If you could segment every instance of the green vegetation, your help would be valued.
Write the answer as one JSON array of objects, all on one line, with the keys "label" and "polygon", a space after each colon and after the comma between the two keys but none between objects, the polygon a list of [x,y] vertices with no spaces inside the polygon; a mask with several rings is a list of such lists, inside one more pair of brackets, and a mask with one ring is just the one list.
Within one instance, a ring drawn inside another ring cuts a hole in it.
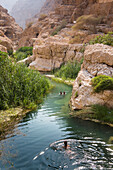
[{"label": "green vegetation", "polygon": [[89,42],[91,44],[96,44],[97,43],[107,45],[113,46],[113,32],[109,32],[108,34],[100,35],[98,36],[94,39]]},{"label": "green vegetation", "polygon": [[70,114],[74,117],[81,118],[81,119],[94,121],[95,122],[99,122],[107,124],[113,124],[113,109],[107,108],[109,107],[102,105],[97,104],[93,105],[91,107],[87,107],[81,110],[77,111],[74,111]]},{"label": "green vegetation", "polygon": [[105,90],[113,90],[113,78],[112,78],[109,76],[103,75],[99,75],[101,76],[98,76],[92,79],[92,85],[95,93],[96,92],[98,93]]},{"label": "green vegetation", "polygon": [[66,80],[61,78],[55,77],[51,77],[52,80],[58,83],[63,83],[68,85],[71,86],[74,84],[75,79],[66,79]]},{"label": "green vegetation", "polygon": [[93,105],[92,108],[92,112],[95,113],[91,116],[94,116],[92,117],[99,120],[103,122],[109,123],[113,123],[113,109],[109,109],[108,107],[100,105]]},{"label": "green vegetation", "polygon": [[86,25],[88,28],[88,29],[94,33],[96,33],[97,32],[96,27],[99,23],[101,23],[102,18],[100,17],[96,17],[92,15],[84,15],[80,16],[77,20],[76,23],[72,28],[75,30],[80,30],[78,29],[82,30],[86,29]]},{"label": "green vegetation", "polygon": [[79,70],[80,72],[81,66],[81,65],[83,61],[82,61],[79,63],[76,61],[72,62],[68,62],[66,65],[62,65],[60,69],[61,70],[58,70],[55,74],[56,77],[60,77],[64,79],[70,78],[71,79],[75,79],[77,77]]},{"label": "green vegetation", "polygon": [[8,50],[9,57],[10,56],[14,55],[13,54],[13,50]]},{"label": "green vegetation", "polygon": [[50,86],[50,85],[47,79],[43,76],[42,77],[38,71],[36,71],[28,69],[25,65],[12,63],[11,59],[9,59],[6,53],[4,53],[0,52],[0,110],[4,110],[9,108],[14,107],[20,106],[24,108],[31,109],[36,108],[37,106],[37,104],[39,104],[43,101],[43,97],[47,92]]},{"label": "green vegetation", "polygon": [[76,91],[75,94],[75,98],[79,97],[78,96],[78,91]]},{"label": "green vegetation", "polygon": [[13,58],[17,61],[22,60],[33,54],[32,51],[33,51],[33,47],[21,47],[21,48],[17,50],[13,57],[15,57]]},{"label": "green vegetation", "polygon": [[67,24],[66,20],[62,20],[61,24],[59,24],[61,25],[54,28],[51,34],[51,36],[57,35],[59,31],[60,31],[64,28],[65,28]]}]

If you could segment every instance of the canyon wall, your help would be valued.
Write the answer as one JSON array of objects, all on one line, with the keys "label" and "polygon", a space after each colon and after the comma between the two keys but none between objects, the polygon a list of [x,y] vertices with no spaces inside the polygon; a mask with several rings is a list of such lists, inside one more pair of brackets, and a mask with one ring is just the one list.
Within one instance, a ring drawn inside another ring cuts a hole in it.
[{"label": "canyon wall", "polygon": [[74,83],[71,100],[72,105],[72,109],[76,110],[77,109],[82,109],[85,107],[91,106],[91,105],[95,104],[106,105],[113,108],[113,90],[105,90],[99,93],[95,93],[92,86],[91,81],[95,76],[102,75],[113,76],[113,47],[101,44],[96,44],[94,45],[90,45],[86,47],[84,54],[84,61],[81,70],[78,75]]},{"label": "canyon wall", "polygon": [[3,31],[4,34],[9,38],[13,40],[16,39],[18,39],[23,30],[21,29],[23,28],[19,27],[19,25],[15,22],[14,18],[9,15],[7,9],[6,9],[1,6],[0,7],[0,30]]}]

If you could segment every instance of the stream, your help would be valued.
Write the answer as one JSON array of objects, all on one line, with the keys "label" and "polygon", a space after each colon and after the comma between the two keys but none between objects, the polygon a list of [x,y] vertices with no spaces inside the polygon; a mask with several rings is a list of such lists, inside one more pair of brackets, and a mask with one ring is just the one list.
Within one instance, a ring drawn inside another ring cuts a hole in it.
[{"label": "stream", "polygon": [[[113,128],[106,125],[102,125],[97,123],[92,122],[74,118],[69,115],[70,111],[68,104],[70,99],[72,89],[73,88],[67,85],[53,82],[55,86],[52,90],[50,94],[48,94],[40,108],[35,111],[30,112],[16,125],[11,134],[7,135],[6,138],[0,141],[0,170],[52,170],[57,169],[61,170],[66,169],[71,170],[75,169],[79,170],[106,169],[113,170],[113,145],[108,142],[111,136],[113,136]],[[66,150],[62,147],[65,140],[67,141],[69,146]],[[67,93],[64,95],[59,95],[59,91],[64,91]]]}]

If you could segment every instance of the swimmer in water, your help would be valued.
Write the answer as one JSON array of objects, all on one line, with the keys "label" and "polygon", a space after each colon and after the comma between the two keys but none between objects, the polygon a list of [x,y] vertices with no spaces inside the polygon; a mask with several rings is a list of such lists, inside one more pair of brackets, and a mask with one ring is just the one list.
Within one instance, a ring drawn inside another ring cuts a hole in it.
[{"label": "swimmer in water", "polygon": [[60,95],[62,95],[62,92],[60,92]]},{"label": "swimmer in water", "polygon": [[64,149],[68,149],[66,148],[71,146],[67,145],[67,141],[64,141]]},{"label": "swimmer in water", "polygon": [[66,94],[64,90],[63,95],[65,95]]}]

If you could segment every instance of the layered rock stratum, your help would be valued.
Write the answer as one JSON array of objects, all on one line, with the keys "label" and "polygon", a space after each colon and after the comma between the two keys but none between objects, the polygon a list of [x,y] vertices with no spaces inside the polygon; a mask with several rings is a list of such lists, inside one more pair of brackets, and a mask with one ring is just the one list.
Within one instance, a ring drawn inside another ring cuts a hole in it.
[{"label": "layered rock stratum", "polygon": [[0,33],[0,51],[5,52],[7,52],[11,50],[12,52],[13,48],[13,42],[6,36],[4,34],[1,30]]},{"label": "layered rock stratum", "polygon": [[[75,23],[77,18],[83,15],[91,15],[91,14],[97,17],[102,17],[102,23],[97,25],[96,27],[97,31],[97,33],[105,33],[113,31],[113,1],[104,1],[104,2],[97,0],[46,0],[45,4],[41,10],[40,14],[44,14],[43,15],[42,19],[38,13],[35,23],[33,23],[27,27],[21,36],[19,43],[19,47],[29,45],[29,46],[33,45],[32,38],[35,38],[39,36],[43,35],[43,33],[48,33],[48,35],[51,35],[52,31],[54,31],[57,27],[61,25],[62,21],[66,20],[64,21],[68,24],[66,24],[66,28],[71,28],[74,24]],[[86,26],[86,31],[82,32],[83,36],[87,37],[90,33],[88,26]],[[69,34],[70,38],[74,36],[73,35]],[[45,18],[44,16],[45,14]]]},{"label": "layered rock stratum", "polygon": [[33,52],[33,56],[30,57],[22,61],[25,63],[30,65],[29,66],[29,67],[36,70],[43,71],[50,71],[54,69],[58,68],[64,63],[70,60],[72,61],[76,60],[80,62],[83,57],[83,53],[81,53],[81,49],[83,48],[83,44],[69,44],[68,41],[69,41],[68,39],[57,36],[53,37],[43,38],[38,38],[35,43],[34,45]]},{"label": "layered rock stratum", "polygon": [[3,32],[6,36],[12,40],[18,39],[23,30],[22,29],[15,21],[15,19],[9,15],[7,9],[6,9],[1,6],[0,7],[0,30],[3,31]]},{"label": "layered rock stratum", "polygon": [[74,109],[82,109],[85,107],[91,106],[91,105],[95,104],[106,105],[109,107],[113,107],[113,90],[105,90],[102,92],[98,93],[94,93],[93,88],[91,82],[92,78],[96,77],[94,76],[102,75],[113,76],[113,47],[101,44],[96,44],[94,45],[90,45],[86,47],[84,55],[84,61],[81,70],[78,75],[74,83],[71,100],[73,110]]}]

